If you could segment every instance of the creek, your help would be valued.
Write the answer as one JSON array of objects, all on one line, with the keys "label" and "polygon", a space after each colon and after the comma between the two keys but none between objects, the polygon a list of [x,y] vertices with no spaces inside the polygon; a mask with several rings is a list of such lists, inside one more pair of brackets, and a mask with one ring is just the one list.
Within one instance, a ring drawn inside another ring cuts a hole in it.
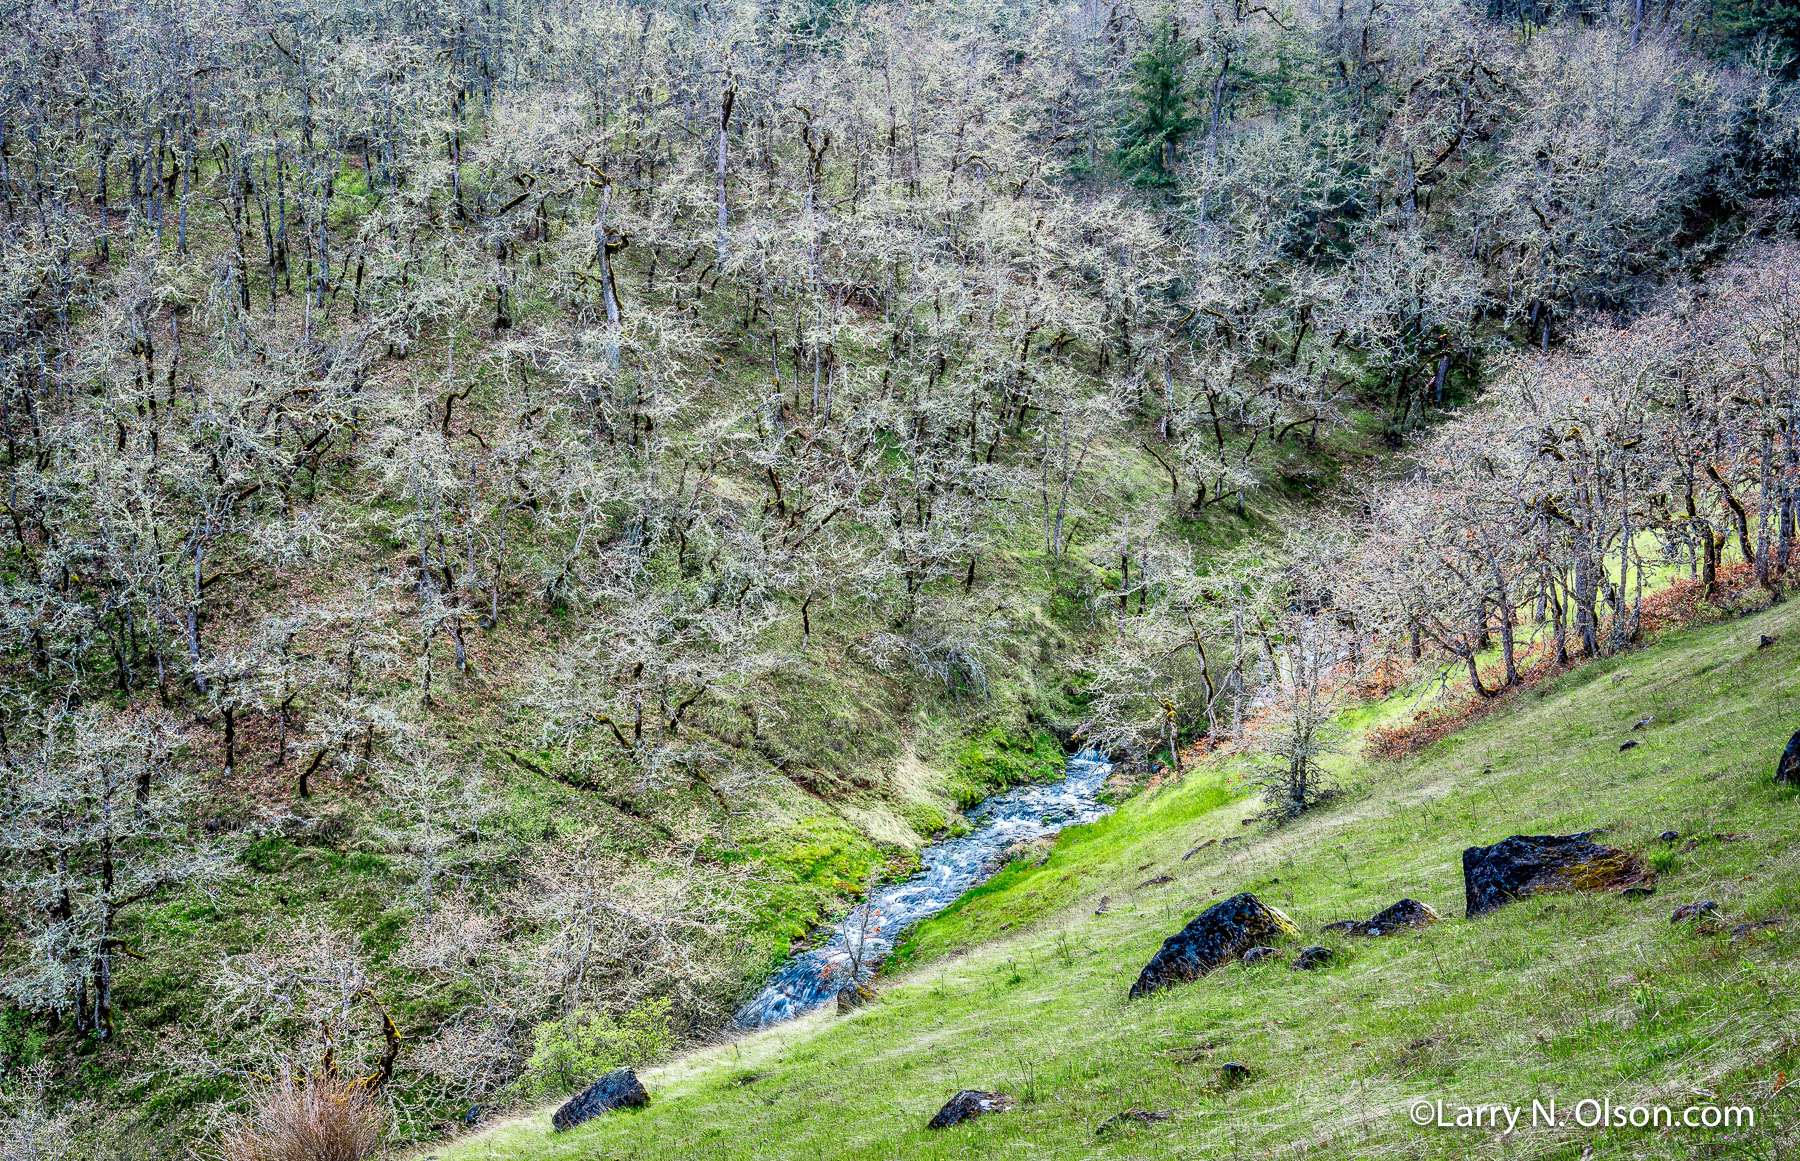
[{"label": "creek", "polygon": [[993,874],[1008,847],[1052,835],[1069,826],[1092,822],[1112,811],[1099,797],[1112,767],[1100,753],[1089,750],[1068,758],[1063,777],[1051,782],[1018,786],[990,797],[965,813],[972,830],[961,836],[930,844],[920,852],[920,870],[905,880],[879,887],[834,925],[823,943],[784,962],[761,992],[738,1011],[732,1026],[746,1031],[789,1020],[830,1002],[855,979],[866,981],[908,928],[940,911]]}]

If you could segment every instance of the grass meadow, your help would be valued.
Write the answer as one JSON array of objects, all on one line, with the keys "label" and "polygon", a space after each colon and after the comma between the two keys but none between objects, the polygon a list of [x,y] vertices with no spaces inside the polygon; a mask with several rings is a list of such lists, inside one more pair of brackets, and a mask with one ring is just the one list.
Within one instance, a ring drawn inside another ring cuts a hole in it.
[{"label": "grass meadow", "polygon": [[[1800,607],[1790,603],[1752,616],[1670,632],[1649,648],[1570,671],[1408,760],[1377,764],[1346,754],[1341,802],[1280,831],[1264,831],[1229,767],[1206,766],[1130,800],[1106,821],[1064,833],[1043,862],[1019,862],[914,932],[883,979],[878,1003],[849,1015],[825,1012],[641,1071],[653,1103],[552,1135],[547,1107],[425,1152],[439,1161],[659,1161],[678,1158],[861,1161],[952,1158],[1451,1157],[1787,1157],[1800,1150],[1800,1099],[1784,1082],[1800,1073],[1800,851],[1800,796],[1771,779],[1775,760],[1800,721]],[[1608,893],[1536,897],[1471,921],[1463,919],[1462,849],[1516,834],[1598,829],[1657,869],[1654,896],[1631,899]],[[1160,942],[1211,902],[1248,889],[1298,921],[1303,940],[1336,948],[1336,965],[1316,972],[1233,964],[1200,981],[1128,1003],[1125,992]],[[1753,1108],[1754,1128],[1582,1127],[1572,1106],[1589,1098],[1614,1104]],[[1445,1128],[1411,1123],[1418,1100],[1461,1106],[1557,1103],[1564,1123]],[[1329,920],[1366,917],[1404,896],[1429,902],[1445,919],[1427,930],[1373,940],[1319,934]],[[924,1129],[934,1110],[961,1088],[1004,1090],[1017,1107],[945,1131]],[[1718,917],[1672,924],[1673,908],[1709,898]],[[1126,1109],[1169,1110],[1173,1119],[1149,1125],[1111,1120]],[[1225,1085],[1220,1065],[1246,1064],[1249,1081]],[[1401,706],[1357,715],[1363,729]]]}]

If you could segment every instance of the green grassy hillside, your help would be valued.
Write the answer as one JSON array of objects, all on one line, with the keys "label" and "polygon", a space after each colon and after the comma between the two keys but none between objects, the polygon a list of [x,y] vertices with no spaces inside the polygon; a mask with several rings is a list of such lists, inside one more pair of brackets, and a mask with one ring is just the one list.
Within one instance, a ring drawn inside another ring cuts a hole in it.
[{"label": "green grassy hillside", "polygon": [[[1041,866],[1018,866],[916,932],[874,1006],[851,1015],[820,1014],[644,1072],[652,1105],[551,1136],[547,1108],[430,1152],[440,1161],[703,1158],[1169,1157],[1230,1156],[1570,1157],[1783,1156],[1800,1142],[1800,1107],[1782,1085],[1800,1063],[1798,799],[1770,777],[1775,759],[1800,718],[1800,610],[1790,604],[1749,618],[1674,632],[1647,650],[1578,669],[1400,765],[1344,764],[1352,793],[1338,806],[1273,834],[1246,828],[1253,807],[1213,768],[1130,801],[1113,818],[1064,836]],[[1470,922],[1462,918],[1461,850],[1510,835],[1598,828],[1647,859],[1659,876],[1648,900],[1596,894],[1533,898]],[[1315,973],[1234,964],[1198,982],[1127,1003],[1127,987],[1160,942],[1210,902],[1248,889],[1299,922],[1305,942],[1335,946],[1339,964]],[[1614,1104],[1750,1106],[1755,1129],[1479,1128],[1414,1127],[1408,1109],[1420,1097],[1465,1106],[1610,1098]],[[1431,929],[1375,941],[1319,934],[1326,921],[1365,917],[1405,895],[1429,902],[1446,920]],[[940,1132],[923,1128],[944,1099],[960,1088],[1002,1089],[1019,1100],[1017,1109]],[[1676,906],[1705,898],[1720,904],[1717,921],[1671,924]],[[1174,1111],[1168,1123],[1101,1128],[1127,1108]],[[1219,1066],[1229,1060],[1250,1066],[1249,1082],[1224,1087]],[[1740,924],[1777,921],[1733,937]]]}]

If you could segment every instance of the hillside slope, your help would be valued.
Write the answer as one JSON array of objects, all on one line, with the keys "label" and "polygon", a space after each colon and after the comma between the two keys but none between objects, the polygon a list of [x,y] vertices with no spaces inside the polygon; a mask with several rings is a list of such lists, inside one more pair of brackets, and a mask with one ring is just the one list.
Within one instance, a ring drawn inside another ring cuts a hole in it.
[{"label": "hillside slope", "polygon": [[[1365,905],[1363,877],[1390,858],[1345,821],[1416,794],[1381,770],[1367,793],[1276,844],[1235,829],[1237,785],[1156,781],[1185,750],[1221,743],[1298,758],[1269,803],[1309,809],[1308,751],[1333,691],[1461,661],[1478,697],[1482,654],[1500,642],[1499,688],[1518,691],[1521,628],[1556,662],[1628,651],[1648,629],[1643,587],[1680,564],[1710,597],[1738,557],[1772,601],[1793,584],[1800,449],[1800,86],[1786,62],[1800,35],[1730,4],[1384,5],[690,0],[11,0],[0,23],[0,1050],[0,1161],[294,1158],[272,1139],[223,1145],[301,1087],[379,1093],[361,1127],[397,1152],[463,1129],[466,1110],[527,1108],[606,1068],[709,1042],[780,964],[1000,788],[1055,776],[1075,738],[1116,759],[1118,800],[1162,786],[1040,867],[1020,862],[915,936],[894,965],[898,994],[865,1019],[745,1042],[751,1054],[803,1035],[814,1064],[769,1066],[768,1134],[719,1122],[739,1149],[883,1152],[952,1078],[1020,1088],[1022,1111],[973,1135],[1085,1133],[1118,1100],[1179,1102],[1184,1117],[1156,1140],[1210,1140],[1198,1094],[1160,1096],[1133,1021],[1162,1021],[1238,980],[1113,1015],[1122,979],[1196,904],[1246,884],[1307,910]],[[886,1115],[847,1131],[813,1107],[862,1081],[853,1045],[894,1025],[893,1055],[856,1094]],[[1050,1130],[1071,1050],[1128,1080]],[[1288,1099],[1292,1043],[1270,1042],[1240,1103]],[[1479,816],[1442,850],[1567,811],[1521,806],[1515,823],[1474,790]],[[1034,994],[1055,1034],[981,1030]],[[1324,851],[1317,883],[1296,888],[1287,850]],[[1396,884],[1441,900],[1452,885],[1408,870]],[[1199,833],[1240,837],[1178,864]],[[691,1058],[696,1109],[717,1057]]]},{"label": "hillside slope", "polygon": [[[1243,830],[1249,802],[1224,800],[1217,771],[1141,796],[1095,827],[1067,833],[1042,867],[1021,870],[917,934],[918,964],[889,978],[878,1004],[850,1016],[820,1015],[696,1054],[645,1074],[653,1104],[552,1137],[546,1110],[432,1151],[439,1161],[551,1161],[564,1158],[920,1158],[1027,1153],[1034,1157],[1353,1156],[1581,1156],[1586,1145],[1608,1156],[1772,1155],[1796,1143],[1794,1098],[1780,1087],[1797,1062],[1797,797],[1770,777],[1800,695],[1800,609],[1788,605],[1741,620],[1675,632],[1650,649],[1580,668],[1405,763],[1345,768],[1356,790],[1344,804],[1272,835]],[[1650,899],[1597,894],[1534,898],[1471,921],[1462,918],[1461,850],[1511,835],[1597,828],[1647,858],[1659,874]],[[1301,926],[1303,941],[1337,947],[1339,965],[1314,973],[1238,965],[1134,1003],[1124,993],[1160,941],[1212,900],[1246,889],[1285,909]],[[1408,1108],[1419,1097],[1469,1106],[1610,1098],[1616,1104],[1751,1106],[1757,1127],[1727,1131],[1518,1126],[1517,1130],[1414,1127]],[[1447,920],[1421,933],[1354,941],[1318,932],[1328,920],[1365,917],[1405,895],[1432,903]],[[948,1095],[962,1088],[1002,1089],[1019,1099],[1016,1110],[936,1133],[923,1126]],[[1175,1111],[1170,1122],[1097,1130],[1126,1108]],[[1718,921],[1671,924],[1676,906],[1708,898],[1720,904]],[[1250,1066],[1251,1081],[1225,1089],[1218,1066],[1231,1059]],[[1736,926],[1776,920],[1733,939]]]}]

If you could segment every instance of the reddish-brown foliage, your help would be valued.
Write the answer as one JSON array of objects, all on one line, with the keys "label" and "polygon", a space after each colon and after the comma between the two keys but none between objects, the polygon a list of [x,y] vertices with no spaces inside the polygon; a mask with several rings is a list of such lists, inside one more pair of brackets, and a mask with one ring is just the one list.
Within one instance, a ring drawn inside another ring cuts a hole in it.
[{"label": "reddish-brown foliage", "polygon": [[1389,656],[1378,660],[1361,678],[1356,688],[1356,696],[1366,700],[1381,700],[1391,695],[1407,684],[1410,675],[1399,657]]},{"label": "reddish-brown foliage", "polygon": [[1716,590],[1709,599],[1699,578],[1680,578],[1670,585],[1645,597],[1642,603],[1640,627],[1644,633],[1651,634],[1692,622],[1702,617],[1704,604],[1730,608],[1755,588],[1754,570],[1747,562],[1719,566],[1716,575]]},{"label": "reddish-brown foliage", "polygon": [[[1533,686],[1557,671],[1550,653],[1543,645],[1533,645],[1519,652],[1521,683],[1490,698],[1479,697],[1462,684],[1446,694],[1446,702],[1415,713],[1407,723],[1392,727],[1376,727],[1369,731],[1365,752],[1369,757],[1386,760],[1397,759],[1416,752],[1484,717],[1501,706],[1510,703],[1518,693]],[[1483,684],[1498,685],[1502,681],[1498,664],[1483,669]]]}]

